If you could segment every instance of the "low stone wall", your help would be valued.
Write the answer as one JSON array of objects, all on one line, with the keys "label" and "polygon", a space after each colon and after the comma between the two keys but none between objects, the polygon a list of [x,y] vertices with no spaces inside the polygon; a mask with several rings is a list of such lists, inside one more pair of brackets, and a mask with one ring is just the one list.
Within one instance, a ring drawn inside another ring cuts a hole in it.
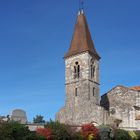
[{"label": "low stone wall", "polygon": [[28,125],[29,130],[32,131],[36,131],[38,127],[39,128],[44,128],[44,124],[26,124],[27,127]]}]

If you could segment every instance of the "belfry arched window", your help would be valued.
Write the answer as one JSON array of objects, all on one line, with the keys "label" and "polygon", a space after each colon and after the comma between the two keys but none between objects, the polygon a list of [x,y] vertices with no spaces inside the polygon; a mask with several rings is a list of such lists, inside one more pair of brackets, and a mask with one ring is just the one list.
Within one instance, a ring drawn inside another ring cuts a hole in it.
[{"label": "belfry arched window", "polygon": [[75,95],[77,98],[78,94],[78,90],[79,89],[75,88]]},{"label": "belfry arched window", "polygon": [[92,92],[93,96],[95,96],[95,87],[93,87]]},{"label": "belfry arched window", "polygon": [[91,61],[90,70],[91,74],[90,72],[91,79],[94,78],[95,72],[95,66],[93,61]]},{"label": "belfry arched window", "polygon": [[74,67],[74,79],[79,78],[80,78],[80,66],[78,62],[79,61],[76,61]]}]

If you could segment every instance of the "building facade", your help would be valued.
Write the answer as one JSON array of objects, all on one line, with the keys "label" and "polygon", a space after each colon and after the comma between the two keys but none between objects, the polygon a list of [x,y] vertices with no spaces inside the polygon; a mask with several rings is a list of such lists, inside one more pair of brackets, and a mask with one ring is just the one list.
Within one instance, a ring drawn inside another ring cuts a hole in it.
[{"label": "building facade", "polygon": [[116,122],[118,126],[118,127],[129,130],[140,130],[140,86],[130,88],[122,86],[123,85],[119,85],[115,87],[101,97],[101,103],[100,105],[104,107],[104,109],[108,111],[109,116],[107,119],[107,124],[112,124]]},{"label": "building facade", "polygon": [[[136,99],[139,93],[137,90],[132,89],[123,87],[124,86],[118,86],[114,88],[106,94],[102,96],[100,101],[100,94],[99,65],[100,57],[95,48],[88,26],[84,12],[80,9],[77,19],[70,47],[68,51],[64,56],[65,64],[65,81],[66,97],[66,101],[64,107],[56,114],[56,118],[59,122],[72,125],[79,125],[87,123],[93,123],[97,125],[114,123],[119,126],[127,128],[131,126],[133,129],[137,129],[137,125],[134,125],[136,120],[134,114],[139,112],[139,106],[136,105],[135,101],[139,102],[139,98]],[[125,98],[127,102],[123,102],[122,96],[127,96],[123,98]],[[127,89],[129,92],[124,93],[123,89]],[[133,104],[133,109],[128,107],[128,102],[131,107]],[[126,118],[125,117],[126,115],[131,116]],[[126,108],[125,112],[122,108]],[[129,100],[127,99],[131,99],[131,103]],[[114,114],[110,113],[114,111]]]}]

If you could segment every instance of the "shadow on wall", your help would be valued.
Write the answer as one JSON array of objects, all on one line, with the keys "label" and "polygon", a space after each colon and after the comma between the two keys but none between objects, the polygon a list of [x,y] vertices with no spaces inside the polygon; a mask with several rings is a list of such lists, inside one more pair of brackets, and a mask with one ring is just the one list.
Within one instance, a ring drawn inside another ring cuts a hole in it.
[{"label": "shadow on wall", "polygon": [[110,105],[109,100],[107,94],[103,94],[105,95],[101,96],[101,99],[100,104],[105,110],[109,111]]},{"label": "shadow on wall", "polygon": [[106,119],[108,120],[109,125],[113,126],[112,127],[117,129],[118,127],[119,129],[119,126],[122,122],[122,120],[115,117],[111,115],[111,117],[110,114],[114,114],[116,112],[113,107],[111,110],[110,105],[109,99],[107,95],[108,94],[105,94],[102,96],[101,97],[100,105],[107,111],[108,111],[109,115],[108,117],[110,118]]}]

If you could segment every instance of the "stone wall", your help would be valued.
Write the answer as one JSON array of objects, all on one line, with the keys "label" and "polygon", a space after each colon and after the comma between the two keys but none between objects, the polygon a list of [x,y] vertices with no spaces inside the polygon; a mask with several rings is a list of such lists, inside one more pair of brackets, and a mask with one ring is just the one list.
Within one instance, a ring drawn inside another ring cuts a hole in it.
[{"label": "stone wall", "polygon": [[108,112],[104,110],[105,109],[100,106],[91,104],[89,101],[88,103],[80,104],[76,107],[72,109],[71,109],[66,106],[59,111],[56,116],[56,120],[57,120],[62,123],[73,125],[80,125],[88,123],[93,123],[97,125],[100,125],[104,123],[106,124],[106,119],[108,116],[107,117]]},{"label": "stone wall", "polygon": [[[117,86],[111,90],[106,94],[101,97],[101,106],[102,106],[107,110],[109,111],[109,116],[110,118],[113,117],[115,122],[115,118],[117,120],[121,120],[121,122],[119,126],[121,128],[128,129],[132,130],[137,129],[137,125],[136,114],[137,110],[136,109],[136,99],[138,92],[130,89],[126,87],[121,86]],[[108,119],[109,121],[106,123],[110,123],[110,120]]]},{"label": "stone wall", "polygon": [[[97,60],[87,52],[65,59],[65,64],[66,72],[65,70],[66,92],[66,99],[65,106],[58,112],[56,117],[60,122],[65,123],[71,124],[78,125],[86,123],[95,122],[100,125],[103,122],[104,118],[103,119],[104,109],[100,106],[99,105],[99,98],[100,100],[99,91],[99,64],[98,60]],[[74,78],[74,67],[76,63],[77,61],[80,68],[79,78]],[[95,68],[94,75],[95,76],[91,77],[91,63],[93,64]]]}]

